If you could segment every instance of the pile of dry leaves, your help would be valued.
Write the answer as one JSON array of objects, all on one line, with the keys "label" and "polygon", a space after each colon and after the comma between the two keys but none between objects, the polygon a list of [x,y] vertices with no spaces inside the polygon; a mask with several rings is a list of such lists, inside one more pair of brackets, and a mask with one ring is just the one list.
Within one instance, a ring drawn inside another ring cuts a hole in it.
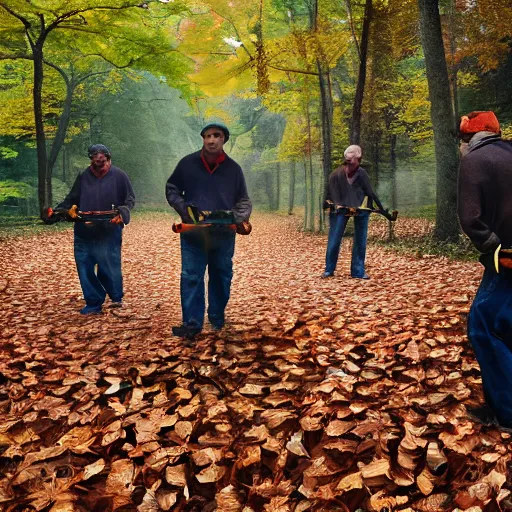
[{"label": "pile of dry leaves", "polygon": [[368,251],[369,281],[350,280],[348,244],[344,248],[335,279],[321,280],[326,239],[297,233],[284,217],[256,216],[253,234],[238,241],[228,328],[216,334],[208,328],[191,347],[169,335],[171,326],[179,322],[179,239],[170,232],[170,216],[139,217],[125,232],[124,267],[127,306],[122,310],[107,310],[100,317],[79,317],[80,292],[73,264],[71,233],[49,232],[34,239],[5,239],[0,246],[0,261],[6,270],[0,281],[2,307],[0,351],[0,505],[4,511],[47,510],[55,512],[125,510],[154,511],[284,512],[325,511],[511,511],[510,434],[493,426],[484,426],[470,419],[465,408],[482,402],[479,370],[465,336],[465,318],[480,275],[479,265],[435,258],[411,259],[371,246]]}]

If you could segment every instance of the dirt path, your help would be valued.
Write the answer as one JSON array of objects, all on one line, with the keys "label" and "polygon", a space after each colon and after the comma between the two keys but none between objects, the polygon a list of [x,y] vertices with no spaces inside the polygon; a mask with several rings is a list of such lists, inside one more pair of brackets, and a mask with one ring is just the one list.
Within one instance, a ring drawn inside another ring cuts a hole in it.
[{"label": "dirt path", "polygon": [[[255,216],[252,236],[238,237],[232,295],[227,313],[228,327],[218,335],[207,329],[192,349],[169,334],[180,319],[179,288],[179,238],[170,231],[170,215],[156,214],[138,217],[125,231],[123,257],[127,307],[94,317],[80,317],[81,293],[74,266],[71,231],[28,238],[4,239],[0,244],[1,289],[0,400],[0,497],[7,510],[24,510],[29,504],[37,510],[162,510],[277,511],[382,509],[443,510],[463,509],[506,497],[505,475],[509,457],[507,433],[470,422],[463,405],[482,400],[478,371],[465,337],[465,318],[481,272],[478,264],[453,262],[443,259],[402,257],[375,246],[368,247],[368,282],[349,278],[349,242],[344,244],[340,267],[333,279],[321,280],[327,238],[300,234],[287,217]],[[471,486],[480,485],[479,495]]]}]

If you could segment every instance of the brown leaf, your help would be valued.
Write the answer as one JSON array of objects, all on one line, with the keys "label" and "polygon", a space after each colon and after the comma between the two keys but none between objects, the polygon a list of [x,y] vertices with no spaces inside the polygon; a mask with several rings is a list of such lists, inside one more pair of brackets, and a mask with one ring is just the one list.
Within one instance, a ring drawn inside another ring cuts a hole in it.
[{"label": "brown leaf", "polygon": [[82,454],[90,451],[89,447],[93,444],[96,438],[90,426],[86,426],[82,427],[76,427],[72,429],[66,434],[58,440],[57,444],[71,449],[75,453]]},{"label": "brown leaf", "polygon": [[261,417],[265,422],[268,428],[272,430],[278,427],[287,420],[293,419],[297,416],[289,411],[281,409],[271,409],[273,410],[268,410],[261,413]]},{"label": "brown leaf", "polygon": [[368,507],[369,511],[374,512],[381,512],[381,510],[386,509],[395,510],[397,506],[405,505],[409,500],[407,496],[387,496],[385,491],[380,491],[372,495],[368,501]]},{"label": "brown leaf", "polygon": [[83,480],[87,480],[93,476],[97,475],[103,471],[106,465],[104,459],[100,459],[95,462],[84,467]]},{"label": "brown leaf", "polygon": [[177,434],[181,439],[185,439],[189,437],[192,432],[193,428],[193,426],[191,422],[187,421],[179,421],[175,424],[174,429]]},{"label": "brown leaf", "polygon": [[196,475],[197,480],[201,483],[210,483],[219,481],[224,475],[226,471],[226,468],[222,466],[217,466],[216,464],[212,464],[212,465],[204,469]]},{"label": "brown leaf", "polygon": [[194,463],[198,466],[204,466],[221,461],[223,457],[222,449],[206,448],[198,451],[193,452],[191,456]]},{"label": "brown leaf", "polygon": [[369,486],[376,486],[383,485],[387,483],[388,479],[391,479],[390,468],[390,462],[386,459],[378,459],[367,465],[362,465],[361,470],[361,475],[365,484]]},{"label": "brown leaf", "polygon": [[167,512],[176,504],[177,500],[177,493],[165,490],[159,490],[156,494],[157,503],[161,509]]},{"label": "brown leaf", "polygon": [[340,492],[340,494],[350,491],[354,489],[362,489],[364,484],[363,483],[361,471],[356,473],[353,473],[342,478],[337,485],[336,490]]},{"label": "brown leaf", "polygon": [[445,493],[441,493],[437,494],[434,494],[428,497],[415,502],[413,505],[414,510],[418,510],[420,512],[438,512],[451,510],[451,502],[452,500],[450,495]]},{"label": "brown leaf", "polygon": [[113,443],[119,439],[123,439],[126,437],[126,433],[122,427],[122,423],[119,419],[108,426],[104,431],[104,435],[101,444],[102,446],[106,446]]},{"label": "brown leaf", "polygon": [[216,496],[217,507],[219,511],[228,512],[241,512],[243,507],[241,500],[240,494],[232,485],[228,485],[230,486],[225,487],[218,492]]},{"label": "brown leaf", "polygon": [[131,504],[131,494],[134,488],[133,483],[135,475],[135,467],[132,461],[125,459],[120,459],[111,463],[111,470],[107,477],[105,488],[105,492],[114,496],[114,507],[119,507]]},{"label": "brown leaf", "polygon": [[261,460],[261,449],[259,445],[249,446],[245,447],[240,457],[243,466],[246,467],[250,466],[250,465],[259,463]]},{"label": "brown leaf", "polygon": [[185,487],[187,484],[186,474],[185,469],[186,471],[186,464],[175,466],[167,466],[165,472],[165,478],[167,482],[171,485],[179,487]]},{"label": "brown leaf", "polygon": [[326,434],[331,437],[337,437],[342,435],[348,432],[356,426],[356,422],[348,421],[332,420],[328,425],[326,429]]}]

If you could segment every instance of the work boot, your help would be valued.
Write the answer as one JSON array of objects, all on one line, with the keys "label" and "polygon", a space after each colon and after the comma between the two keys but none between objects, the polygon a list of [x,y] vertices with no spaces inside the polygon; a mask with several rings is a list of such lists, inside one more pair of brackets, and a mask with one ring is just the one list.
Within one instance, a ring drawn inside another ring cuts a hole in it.
[{"label": "work boot", "polygon": [[324,272],[321,276],[322,280],[323,279],[329,278],[334,276],[334,273],[326,272]]},{"label": "work boot", "polygon": [[499,425],[493,411],[489,406],[485,405],[478,407],[466,407],[468,417],[472,420],[487,426],[494,425]]},{"label": "work boot", "polygon": [[201,329],[191,327],[184,325],[176,326],[172,327],[172,331],[173,335],[178,337],[187,339],[192,341],[201,331]]},{"label": "work boot", "polygon": [[362,276],[351,276],[352,278],[359,279],[363,279],[367,280],[371,278],[367,275],[369,274],[364,273],[364,275]]},{"label": "work boot", "polygon": [[93,306],[91,305],[87,305],[80,310],[80,314],[85,315],[97,315],[102,313],[102,306],[100,305]]},{"label": "work boot", "polygon": [[210,316],[209,314],[208,318],[211,325],[214,331],[220,331],[224,326],[224,318],[217,315],[214,315]]}]

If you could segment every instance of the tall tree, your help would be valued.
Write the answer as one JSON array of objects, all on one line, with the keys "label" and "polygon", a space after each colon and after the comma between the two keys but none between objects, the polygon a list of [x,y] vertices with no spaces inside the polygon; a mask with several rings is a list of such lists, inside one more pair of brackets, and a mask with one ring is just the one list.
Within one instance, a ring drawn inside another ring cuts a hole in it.
[{"label": "tall tree", "polygon": [[[27,59],[33,61],[33,102],[38,170],[38,199],[41,212],[51,201],[51,167],[48,159],[44,121],[43,90],[47,47],[56,32],[72,32],[75,37],[85,33],[84,44],[95,40],[102,43],[106,32],[114,39],[120,24],[115,22],[125,15],[127,26],[132,28],[132,35],[125,41],[131,41],[132,45],[127,54],[129,66],[153,53],[160,53],[162,49],[151,45],[144,38],[134,24],[148,8],[150,3],[161,3],[155,0],[149,0],[143,3],[133,0],[91,0],[86,6],[78,0],[72,0],[65,3],[55,0],[48,0],[43,7],[19,0],[0,0],[2,19],[6,18],[9,23],[9,45],[0,52],[0,59]],[[111,59],[101,51],[96,49],[96,54],[107,60]],[[173,3],[173,13],[184,6]],[[102,45],[108,55],[109,49]],[[159,43],[165,41],[161,37]]]},{"label": "tall tree", "polygon": [[[356,40],[356,47],[358,51],[359,61],[359,66],[357,82],[352,115],[350,139],[350,143],[359,145],[361,137],[361,120],[365,86],[370,30],[370,26],[373,10],[372,0],[366,0],[364,13],[363,24],[360,43],[358,45]],[[350,0],[347,0],[347,4],[350,4]]]},{"label": "tall tree", "polygon": [[443,42],[438,0],[418,0],[420,19],[420,33],[424,53],[430,100],[431,104],[431,114],[434,136],[436,163],[436,221],[435,236],[441,241],[454,240],[458,237],[459,231],[456,212],[456,189],[458,158],[456,135],[454,131],[455,126],[449,79]]}]

